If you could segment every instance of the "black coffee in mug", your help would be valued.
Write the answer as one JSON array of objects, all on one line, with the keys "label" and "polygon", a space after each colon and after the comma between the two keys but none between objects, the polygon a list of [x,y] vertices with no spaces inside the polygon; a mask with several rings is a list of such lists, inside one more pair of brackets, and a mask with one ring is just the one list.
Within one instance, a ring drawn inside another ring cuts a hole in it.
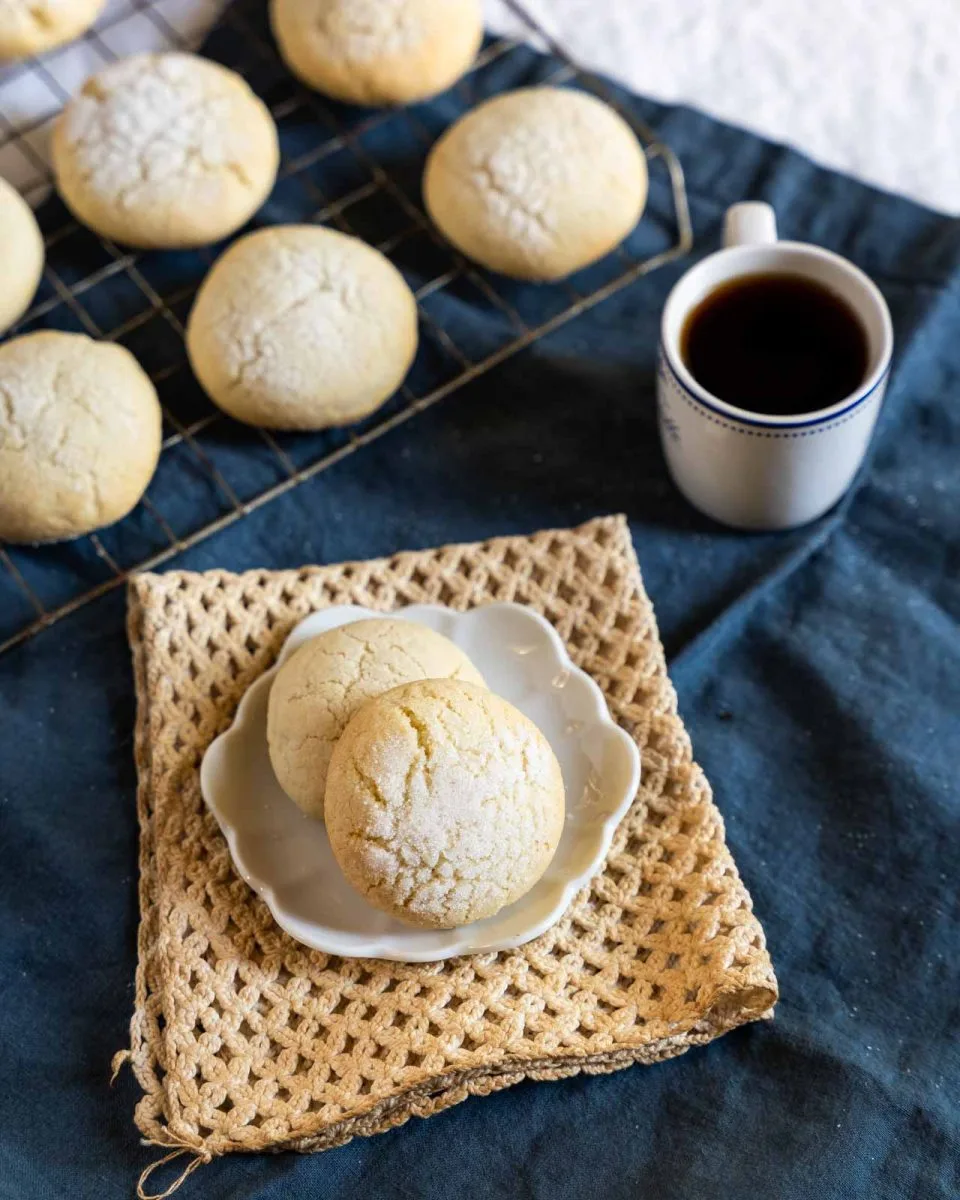
[{"label": "black coffee in mug", "polygon": [[697,382],[714,396],[734,406],[760,414],[778,416],[798,415],[830,407],[855,391],[866,378],[869,358],[866,332],[856,313],[839,295],[809,278],[786,273],[764,273],[737,277],[711,291],[688,315],[680,335],[680,350],[683,361]]}]

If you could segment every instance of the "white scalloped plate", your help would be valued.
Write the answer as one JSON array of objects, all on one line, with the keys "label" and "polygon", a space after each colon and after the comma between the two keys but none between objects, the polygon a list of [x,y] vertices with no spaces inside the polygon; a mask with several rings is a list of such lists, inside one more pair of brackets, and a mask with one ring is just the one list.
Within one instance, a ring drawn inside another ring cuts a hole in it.
[{"label": "white scalloped plate", "polygon": [[[268,758],[265,708],[276,666],[255,682],[242,699],[233,726],[211,744],[201,764],[201,790],[227,841],[237,873],[265,900],[277,922],[295,939],[315,949],[342,956],[419,962],[516,947],[541,934],[561,916],[575,893],[601,867],[615,830],[640,786],[640,759],[634,741],[612,721],[598,685],[571,662],[556,631],[538,614],[516,604],[491,604],[462,614],[437,606],[412,606],[390,615],[426,625],[458,644],[481,671],[489,687],[533,719],[547,737],[560,763],[567,797],[566,823],[559,847],[546,873],[529,893],[491,918],[452,930],[426,930],[408,926],[376,910],[347,883],[333,856],[323,823],[304,816],[278,785]],[[339,625],[384,614],[354,606],[338,606],[313,614],[294,628],[281,651],[277,667],[303,642]]]}]

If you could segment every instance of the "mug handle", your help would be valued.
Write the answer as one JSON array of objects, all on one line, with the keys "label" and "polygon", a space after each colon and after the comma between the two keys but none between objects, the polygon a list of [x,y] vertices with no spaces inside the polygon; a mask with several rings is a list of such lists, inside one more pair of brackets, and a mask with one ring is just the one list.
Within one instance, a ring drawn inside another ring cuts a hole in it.
[{"label": "mug handle", "polygon": [[756,245],[771,244],[777,241],[776,217],[773,208],[768,204],[761,202],[743,202],[732,205],[725,213],[723,232],[723,248],[745,245]]}]

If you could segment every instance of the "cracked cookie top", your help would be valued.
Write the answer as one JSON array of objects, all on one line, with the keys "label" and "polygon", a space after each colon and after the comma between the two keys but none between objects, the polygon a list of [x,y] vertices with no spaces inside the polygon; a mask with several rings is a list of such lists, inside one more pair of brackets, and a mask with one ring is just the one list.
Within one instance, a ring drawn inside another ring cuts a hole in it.
[{"label": "cracked cookie top", "polygon": [[490,916],[526,893],[546,871],[559,842],[566,814],[561,769],[547,740],[534,723],[506,701],[483,688],[460,680],[427,680],[398,687],[362,706],[346,727],[333,752],[328,773],[326,818],[331,847],[345,875],[375,906],[415,925],[448,929]]},{"label": "cracked cookie top", "polygon": [[328,631],[302,645],[280,668],[271,688],[268,706],[268,742],[271,762],[281,786],[306,814],[317,817],[324,816],[324,795],[328,766],[337,739],[355,710],[364,702],[402,684],[427,678],[456,678],[483,686],[483,678],[459,647],[431,629],[410,621],[385,618],[361,620]]},{"label": "cracked cookie top", "polygon": [[276,128],[268,110],[237,73],[191,53],[138,54],[118,61],[86,81],[58,118],[53,137],[53,159],[58,190],[76,217],[103,236],[137,247],[173,248],[205,245],[228,235],[246,222],[265,200],[275,180],[279,157]]},{"label": "cracked cookie top", "polygon": [[443,234],[462,252],[487,267],[517,278],[546,281],[564,277],[607,254],[631,231],[643,212],[647,191],[647,170],[643,151],[630,127],[611,107],[586,92],[545,86],[521,89],[494,97],[466,114],[441,137],[430,152],[424,176],[424,196],[430,214]]},{"label": "cracked cookie top", "polygon": [[309,86],[341,100],[364,105],[407,104],[423,100],[447,89],[467,70],[482,42],[482,11],[478,0],[272,0],[270,11],[271,24],[283,58],[294,73]]},{"label": "cracked cookie top", "polygon": [[201,286],[187,325],[187,348],[194,371],[213,402],[236,418],[251,424],[280,429],[318,429],[354,422],[378,408],[400,385],[415,355],[418,338],[416,300],[400,273],[383,254],[356,238],[319,226],[286,225],[263,229],[239,239],[220,257]]},{"label": "cracked cookie top", "polygon": [[0,539],[16,542],[49,541],[77,536],[118,520],[136,504],[151,479],[159,457],[161,437],[161,410],[153,385],[129,351],[115,344],[94,341],[85,335],[40,330],[0,345]]}]

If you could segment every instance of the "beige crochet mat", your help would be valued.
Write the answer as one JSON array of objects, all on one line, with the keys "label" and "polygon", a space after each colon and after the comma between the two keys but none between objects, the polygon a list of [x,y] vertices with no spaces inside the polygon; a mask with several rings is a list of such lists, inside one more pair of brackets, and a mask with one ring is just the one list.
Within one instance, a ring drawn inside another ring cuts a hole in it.
[{"label": "beige crochet mat", "polygon": [[[129,1058],[143,1091],[135,1121],[150,1142],[193,1152],[191,1167],[225,1152],[273,1149],[321,1150],[529,1078],[550,1079],[662,1060],[770,1013],[778,990],[760,926],[727,847],[708,783],[692,758],[625,520],[615,516],[565,530],[397,555],[390,559],[276,572],[140,575],[130,583],[129,623],[138,697],[136,746],[141,834],[139,959]],[[575,661],[598,681],[617,720],[634,736],[642,754],[643,784],[600,873],[550,931],[520,949],[422,965],[343,959],[308,950],[280,930],[263,903],[234,873],[225,843],[199,792],[198,767],[205,749],[230,723],[243,692],[273,661],[291,626],[318,607],[350,602],[384,610],[430,601],[462,610],[494,600],[520,601],[553,622]]]}]

